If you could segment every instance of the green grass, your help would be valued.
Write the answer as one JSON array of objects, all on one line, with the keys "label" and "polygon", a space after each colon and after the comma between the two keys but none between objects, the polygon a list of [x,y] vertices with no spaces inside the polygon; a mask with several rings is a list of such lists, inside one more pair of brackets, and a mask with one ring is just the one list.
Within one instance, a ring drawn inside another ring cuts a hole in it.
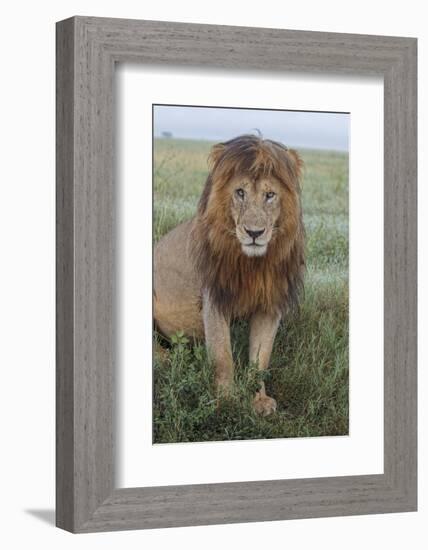
[{"label": "green grass", "polygon": [[[276,338],[269,370],[263,374],[268,394],[277,399],[278,409],[275,415],[264,418],[253,412],[251,402],[261,377],[256,367],[248,364],[248,327],[246,322],[237,322],[232,328],[232,341],[235,366],[235,390],[228,399],[218,400],[213,382],[214,371],[203,344],[192,345],[180,334],[168,345],[155,334],[158,343],[154,361],[154,395],[153,426],[155,443],[338,435],[348,434],[348,157],[347,153],[301,150],[305,168],[302,197],[307,238],[307,273],[305,279],[305,292],[299,312],[282,322]],[[207,157],[211,143],[203,141],[160,139],[155,141],[154,192],[154,237],[155,241],[179,223],[193,216],[207,173]]]}]

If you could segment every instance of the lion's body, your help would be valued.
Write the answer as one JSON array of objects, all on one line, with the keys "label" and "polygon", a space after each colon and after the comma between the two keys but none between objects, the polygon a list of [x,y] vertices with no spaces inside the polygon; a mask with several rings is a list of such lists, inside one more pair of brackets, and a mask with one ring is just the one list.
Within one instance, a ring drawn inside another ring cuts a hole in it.
[{"label": "lion's body", "polygon": [[[260,369],[267,369],[273,343],[280,319],[297,301],[298,293],[302,285],[304,266],[304,232],[300,199],[300,182],[301,162],[297,154],[278,143],[252,136],[242,136],[213,148],[211,155],[211,170],[203,191],[196,216],[191,220],[178,226],[161,239],[155,248],[154,265],[154,316],[158,327],[167,337],[179,331],[198,338],[204,337],[216,366],[216,379],[220,387],[229,388],[233,382],[233,364],[230,341],[230,323],[233,318],[247,318],[250,322],[250,362],[258,362]],[[263,386],[255,397],[255,408],[264,415],[275,411],[275,401],[266,395]]]},{"label": "lion's body", "polygon": [[202,291],[200,281],[193,264],[190,251],[190,237],[194,219],[179,225],[162,238],[155,248],[154,257],[154,315],[158,328],[167,338],[177,332],[182,331],[188,335],[203,339],[204,335],[201,302]]}]

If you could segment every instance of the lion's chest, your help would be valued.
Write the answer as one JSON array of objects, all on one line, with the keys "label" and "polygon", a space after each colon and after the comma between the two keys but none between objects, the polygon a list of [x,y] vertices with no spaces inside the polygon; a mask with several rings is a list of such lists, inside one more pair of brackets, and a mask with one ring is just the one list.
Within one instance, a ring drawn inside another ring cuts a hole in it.
[{"label": "lion's chest", "polygon": [[218,277],[211,288],[211,293],[220,309],[230,314],[234,317],[246,317],[257,311],[272,312],[278,310],[278,303],[281,298],[280,296],[284,289],[283,284],[275,275],[275,273],[263,266],[253,266],[244,264],[227,273],[218,272]]}]

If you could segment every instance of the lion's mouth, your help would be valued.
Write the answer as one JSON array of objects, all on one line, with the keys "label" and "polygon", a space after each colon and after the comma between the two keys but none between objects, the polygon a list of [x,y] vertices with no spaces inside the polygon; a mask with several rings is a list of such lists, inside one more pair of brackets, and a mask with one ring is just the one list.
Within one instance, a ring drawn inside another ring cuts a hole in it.
[{"label": "lion's mouth", "polygon": [[242,243],[242,249],[244,253],[248,256],[261,256],[265,254],[267,248],[267,244],[261,244],[254,241],[254,242],[247,244]]}]

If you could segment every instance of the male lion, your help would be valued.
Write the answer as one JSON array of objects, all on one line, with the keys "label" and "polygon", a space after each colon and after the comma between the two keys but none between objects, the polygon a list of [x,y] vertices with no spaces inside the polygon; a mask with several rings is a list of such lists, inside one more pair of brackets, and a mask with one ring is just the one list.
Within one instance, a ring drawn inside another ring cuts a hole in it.
[{"label": "male lion", "polygon": [[[297,302],[299,291],[303,283],[304,261],[304,232],[300,195],[300,181],[302,161],[296,152],[277,142],[252,135],[243,135],[212,147],[209,159],[210,169],[195,217],[181,224],[164,236],[156,246],[154,256],[154,314],[157,327],[167,338],[179,330],[196,338],[204,338],[209,352],[214,361],[216,382],[220,390],[230,390],[234,377],[230,337],[230,322],[237,318],[248,318],[250,323],[249,359],[263,369],[268,367],[274,339],[282,316]],[[276,401],[267,395],[263,383],[254,399],[254,409],[261,414],[268,415],[276,410]]]}]

